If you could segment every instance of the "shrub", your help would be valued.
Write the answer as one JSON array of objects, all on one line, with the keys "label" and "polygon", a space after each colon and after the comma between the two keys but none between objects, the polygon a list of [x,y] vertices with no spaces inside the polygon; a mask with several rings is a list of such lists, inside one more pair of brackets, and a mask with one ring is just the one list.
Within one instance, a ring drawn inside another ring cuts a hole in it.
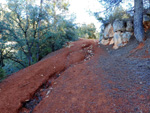
[{"label": "shrub", "polygon": [[83,26],[78,27],[77,32],[78,30],[78,36],[82,38],[91,39],[96,39],[97,34],[96,36],[97,31],[96,33],[96,28],[94,24],[92,23],[87,25],[85,24],[81,25]]},{"label": "shrub", "polygon": [[0,80],[4,78],[5,76],[5,72],[1,66],[0,68]]},{"label": "shrub", "polygon": [[116,19],[122,20],[131,18],[130,14],[127,13],[126,10],[124,10],[122,6],[117,6],[119,7],[115,7],[113,11],[104,15],[106,16],[103,18],[104,17],[99,17],[98,14],[95,14],[96,18],[101,22],[103,23],[103,26],[105,26],[110,23],[112,24]]}]

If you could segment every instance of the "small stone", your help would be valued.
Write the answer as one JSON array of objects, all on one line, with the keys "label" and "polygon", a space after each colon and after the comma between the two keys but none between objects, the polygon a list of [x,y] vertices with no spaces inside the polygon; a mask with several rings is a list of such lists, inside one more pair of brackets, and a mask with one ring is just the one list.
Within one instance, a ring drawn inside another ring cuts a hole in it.
[{"label": "small stone", "polygon": [[50,94],[50,90],[45,94],[48,95]]},{"label": "small stone", "polygon": [[48,96],[47,94],[46,98],[50,97]]},{"label": "small stone", "polygon": [[86,45],[84,44],[81,46],[84,47]]},{"label": "small stone", "polygon": [[53,88],[52,87],[48,88],[52,90]]},{"label": "small stone", "polygon": [[42,74],[41,76],[43,77],[45,75]]},{"label": "small stone", "polygon": [[40,89],[40,91],[43,91],[45,89]]},{"label": "small stone", "polygon": [[58,83],[56,82],[53,84],[56,85]]},{"label": "small stone", "polygon": [[30,100],[28,99],[24,101],[28,102]]},{"label": "small stone", "polygon": [[139,113],[143,113],[142,109]]},{"label": "small stone", "polygon": [[139,83],[142,84],[142,82]]}]

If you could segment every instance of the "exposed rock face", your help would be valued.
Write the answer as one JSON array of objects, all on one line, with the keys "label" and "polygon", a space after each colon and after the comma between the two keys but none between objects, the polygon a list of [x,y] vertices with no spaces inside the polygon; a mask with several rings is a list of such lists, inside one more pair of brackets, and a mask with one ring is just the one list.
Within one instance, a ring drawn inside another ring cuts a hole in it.
[{"label": "exposed rock face", "polygon": [[114,44],[113,48],[116,49],[118,49],[119,45],[120,47],[122,43],[122,38],[121,33],[122,32],[118,31],[114,33]]},{"label": "exposed rock face", "polygon": [[100,43],[100,44],[104,45],[108,45],[110,41],[108,40],[110,39],[102,39]]},{"label": "exposed rock face", "polygon": [[127,43],[129,41],[133,34],[132,32],[126,32],[122,34],[122,41],[123,43]]},{"label": "exposed rock face", "polygon": [[[135,25],[133,25],[133,20],[131,17],[130,19],[126,20],[118,20],[118,19],[113,22],[113,25],[109,24],[105,27],[103,35],[104,36],[100,38],[100,42],[101,40],[100,44],[106,45],[110,45],[114,44],[113,47],[115,49],[119,48],[120,47],[125,46],[132,36],[133,35],[133,31],[135,31],[134,28]],[[148,32],[146,31],[150,30],[150,9],[146,10],[148,9],[144,10],[143,20],[143,24],[145,32]],[[136,20],[134,22],[137,20],[133,19]],[[143,30],[143,27],[142,28]],[[109,40],[106,40],[107,39]]]},{"label": "exposed rock face", "polygon": [[115,20],[113,24],[113,28],[111,25],[112,24],[109,24],[105,27],[104,32],[103,38],[102,36],[100,39],[100,44],[106,45],[110,45],[114,44],[113,47],[114,49],[118,49],[120,47],[125,46],[130,39],[133,34],[133,22],[134,21],[130,20],[125,21]]},{"label": "exposed rock face", "polygon": [[109,45],[110,45],[114,44],[114,39],[113,37],[110,41]]},{"label": "exposed rock face", "polygon": [[104,37],[105,39],[112,38],[114,35],[113,28],[111,24],[109,24],[105,27],[104,32]]},{"label": "exposed rock face", "polygon": [[129,20],[129,21],[126,22],[127,27],[126,25],[126,31],[133,32],[133,22]]},{"label": "exposed rock face", "polygon": [[115,49],[119,49],[118,48],[126,45],[130,39],[133,33],[129,32],[127,32],[121,33],[120,31],[116,31],[118,32],[115,32],[114,36],[113,40],[114,38],[114,44],[113,48]]},{"label": "exposed rock face", "polygon": [[115,20],[113,24],[113,28],[114,32],[119,31],[125,31],[125,23],[124,22],[119,20]]}]

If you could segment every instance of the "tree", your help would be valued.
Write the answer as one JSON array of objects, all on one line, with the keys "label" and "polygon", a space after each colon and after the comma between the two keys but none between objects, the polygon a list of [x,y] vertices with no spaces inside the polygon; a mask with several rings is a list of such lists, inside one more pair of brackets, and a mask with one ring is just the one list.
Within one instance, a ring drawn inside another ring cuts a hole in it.
[{"label": "tree", "polygon": [[79,37],[83,38],[92,39],[92,38],[96,39],[96,28],[94,24],[93,23],[86,25],[87,24],[83,24],[80,28],[79,26],[78,29],[77,29]]},{"label": "tree", "polygon": [[124,10],[122,6],[118,6],[116,7],[115,7],[113,11],[112,10],[110,14],[109,12],[106,16],[105,14],[105,18],[100,17],[97,15],[94,16],[98,19],[96,20],[100,20],[98,21],[102,22],[103,27],[102,25],[101,28],[106,26],[106,25],[110,23],[113,24],[113,22],[117,19],[122,20],[131,18],[130,14],[127,13],[126,10]]},{"label": "tree", "polygon": [[[72,41],[77,39],[77,36],[75,30],[76,26],[77,25],[73,24],[73,20],[70,21],[66,19],[65,15],[63,15],[67,12],[69,4],[68,1],[64,0],[40,0],[40,4],[38,6],[35,2],[35,0],[7,0],[7,4],[5,6],[1,5],[0,6],[0,17],[1,15],[0,22],[0,64],[6,72],[8,74],[10,74],[35,63],[43,58],[43,57],[51,52],[61,48],[68,41]],[[15,45],[10,44],[6,46],[7,41],[8,42],[12,43],[14,41]]]},{"label": "tree", "polygon": [[134,11],[135,9],[134,14],[134,34],[136,38],[139,42],[143,42],[144,36],[143,20],[143,0],[134,0]]},{"label": "tree", "polygon": [[[40,60],[39,58],[40,46],[39,42],[45,33],[48,32],[49,28],[53,25],[55,29],[56,32],[57,30],[57,22],[58,22],[61,15],[57,14],[57,11],[55,10],[63,10],[61,11],[67,10],[68,4],[62,0],[61,0],[57,2],[55,0],[49,1],[45,1],[45,2],[42,0],[40,2],[40,6],[35,5],[31,4],[32,2],[32,0],[8,0],[8,5],[5,7],[8,7],[9,10],[1,8],[1,10],[4,14],[4,18],[0,23],[3,34],[7,37],[12,37],[8,40],[15,40],[20,48],[19,49],[21,50],[28,60],[28,65],[30,65],[34,63],[35,61],[39,61]],[[6,29],[7,32],[5,32]],[[35,49],[36,47],[36,51]]]},{"label": "tree", "polygon": [[[139,42],[143,42],[144,38],[144,33],[143,22],[143,0],[134,0],[134,34],[136,38]],[[104,6],[106,6],[106,10],[105,11],[111,10],[115,7],[119,5],[119,4],[123,2],[123,0],[99,0],[99,2],[103,3]],[[144,1],[148,1],[149,0],[144,0]]]}]

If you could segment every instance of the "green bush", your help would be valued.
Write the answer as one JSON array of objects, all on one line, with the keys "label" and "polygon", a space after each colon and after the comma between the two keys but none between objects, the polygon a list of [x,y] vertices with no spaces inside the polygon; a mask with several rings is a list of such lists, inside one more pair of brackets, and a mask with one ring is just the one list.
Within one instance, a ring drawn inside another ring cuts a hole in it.
[{"label": "green bush", "polygon": [[4,78],[5,76],[5,72],[1,66],[0,68],[0,80]]},{"label": "green bush", "polygon": [[81,26],[77,28],[77,32],[79,37],[81,38],[92,39],[96,39],[97,34],[96,36],[97,31],[96,33],[96,28],[94,24],[92,23],[87,25],[85,24],[84,24]]},{"label": "green bush", "polygon": [[126,10],[124,10],[122,6],[117,6],[119,7],[115,7],[113,11],[110,13],[105,14],[105,15],[104,19],[103,17],[99,17],[98,14],[95,14],[96,18],[103,23],[104,27],[105,26],[110,23],[112,23],[117,19],[122,20],[131,18],[130,14],[127,13]]}]

